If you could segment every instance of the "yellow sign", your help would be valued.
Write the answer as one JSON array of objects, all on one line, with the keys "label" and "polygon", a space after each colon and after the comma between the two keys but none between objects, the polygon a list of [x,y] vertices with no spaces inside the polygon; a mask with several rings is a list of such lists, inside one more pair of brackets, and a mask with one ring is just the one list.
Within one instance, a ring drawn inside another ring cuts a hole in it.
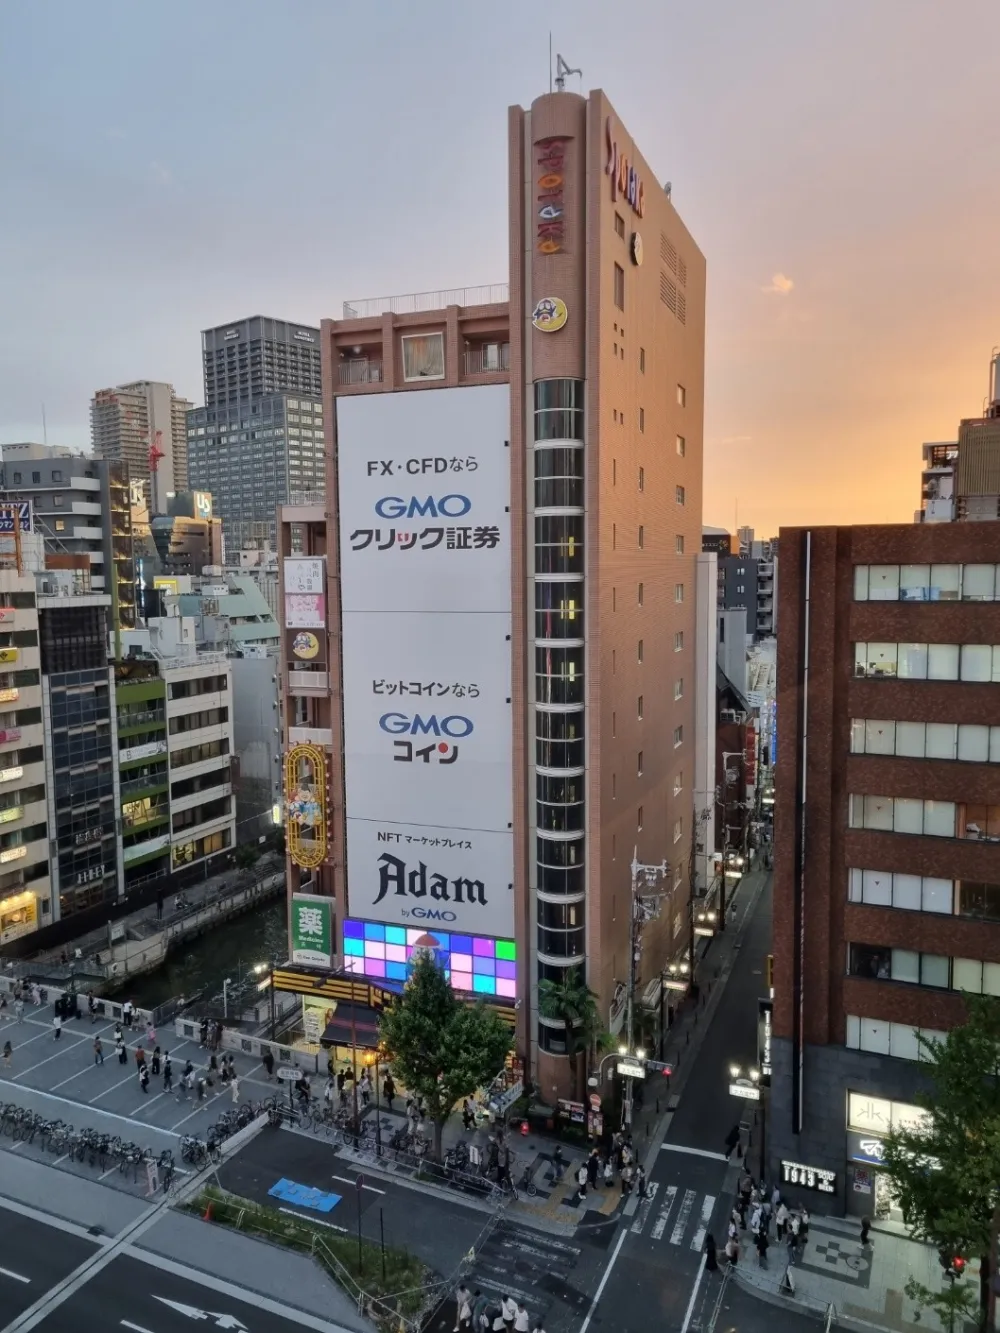
[{"label": "yellow sign", "polygon": [[302,994],[303,1025],[305,1040],[312,1045],[319,1045],[326,1029],[333,1020],[336,1007],[325,998]]},{"label": "yellow sign", "polygon": [[153,582],[154,589],[161,590],[168,594],[175,595],[179,595],[179,580],[173,577],[155,576]]},{"label": "yellow sign", "polygon": [[286,835],[289,854],[294,864],[304,869],[315,869],[325,861],[327,853],[327,766],[324,751],[314,744],[298,744],[288,751],[285,762]]},{"label": "yellow sign", "polygon": [[543,297],[537,303],[532,313],[532,325],[541,332],[554,332],[564,328],[568,318],[568,309],[565,302],[561,298],[555,297]]},{"label": "yellow sign", "polygon": [[14,647],[0,649],[0,663],[7,664],[17,662],[19,650]]},{"label": "yellow sign", "polygon": [[22,817],[24,813],[24,807],[20,805],[16,805],[0,810],[0,823],[14,822]]},{"label": "yellow sign", "polygon": [[292,644],[292,650],[297,658],[309,660],[313,659],[318,655],[320,646],[318,637],[314,633],[307,631],[301,631],[295,635]]},{"label": "yellow sign", "polygon": [[10,687],[8,688],[0,689],[0,703],[16,702],[19,698],[19,689],[16,687]]}]

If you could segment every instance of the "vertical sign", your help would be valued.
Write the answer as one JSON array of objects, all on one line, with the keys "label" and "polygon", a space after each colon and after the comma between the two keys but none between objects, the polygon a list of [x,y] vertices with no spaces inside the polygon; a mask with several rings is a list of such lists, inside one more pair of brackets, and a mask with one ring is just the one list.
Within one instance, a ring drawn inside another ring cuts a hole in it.
[{"label": "vertical sign", "polygon": [[293,894],[291,906],[291,959],[293,963],[317,966],[329,969],[332,965],[332,899],[315,895]]}]

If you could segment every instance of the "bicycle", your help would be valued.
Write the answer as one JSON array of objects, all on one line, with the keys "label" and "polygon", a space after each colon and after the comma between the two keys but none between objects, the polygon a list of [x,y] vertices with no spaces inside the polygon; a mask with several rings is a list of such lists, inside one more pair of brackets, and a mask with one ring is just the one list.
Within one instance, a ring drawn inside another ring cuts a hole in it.
[{"label": "bicycle", "polygon": [[519,1184],[519,1189],[530,1197],[535,1197],[538,1191],[533,1178],[533,1169],[531,1163],[527,1163],[524,1168]]}]

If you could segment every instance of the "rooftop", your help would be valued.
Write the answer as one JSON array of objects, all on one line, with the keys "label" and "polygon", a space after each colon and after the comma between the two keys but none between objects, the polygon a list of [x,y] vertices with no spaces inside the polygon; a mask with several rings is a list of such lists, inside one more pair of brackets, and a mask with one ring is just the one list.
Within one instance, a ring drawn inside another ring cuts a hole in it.
[{"label": "rooftop", "polygon": [[449,306],[472,307],[506,303],[509,299],[509,284],[502,283],[485,286],[351,300],[343,303],[343,320],[377,317],[387,313],[396,314],[409,314],[443,309]]}]

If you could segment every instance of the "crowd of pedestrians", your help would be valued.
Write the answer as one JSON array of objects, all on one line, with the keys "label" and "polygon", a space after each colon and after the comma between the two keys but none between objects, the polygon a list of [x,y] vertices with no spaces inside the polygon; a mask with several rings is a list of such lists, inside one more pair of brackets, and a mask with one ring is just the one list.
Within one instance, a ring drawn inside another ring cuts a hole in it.
[{"label": "crowd of pedestrians", "polygon": [[472,1292],[463,1281],[456,1291],[456,1315],[453,1333],[545,1333],[541,1318],[532,1321],[524,1304],[515,1300],[507,1293],[497,1298],[486,1295],[478,1288]]},{"label": "crowd of pedestrians", "polygon": [[[747,1232],[756,1251],[758,1264],[765,1267],[773,1229],[776,1244],[786,1246],[789,1264],[795,1264],[808,1239],[809,1213],[805,1207],[791,1209],[777,1184],[770,1188],[763,1180],[755,1182],[749,1172],[744,1170],[740,1179],[737,1197],[728,1223],[725,1256],[731,1265],[739,1262],[742,1236]],[[711,1234],[706,1237],[707,1269],[713,1272],[717,1266],[716,1241]]]},{"label": "crowd of pedestrians", "polygon": [[[637,1162],[631,1134],[627,1132],[616,1132],[600,1146],[594,1146],[589,1155],[580,1165],[577,1171],[577,1184],[581,1199],[586,1198],[588,1190],[613,1189],[617,1181],[623,1198],[627,1198],[634,1189],[638,1198],[643,1199],[646,1193],[646,1175],[644,1166]],[[560,1178],[562,1172],[556,1164],[556,1179]]]}]

